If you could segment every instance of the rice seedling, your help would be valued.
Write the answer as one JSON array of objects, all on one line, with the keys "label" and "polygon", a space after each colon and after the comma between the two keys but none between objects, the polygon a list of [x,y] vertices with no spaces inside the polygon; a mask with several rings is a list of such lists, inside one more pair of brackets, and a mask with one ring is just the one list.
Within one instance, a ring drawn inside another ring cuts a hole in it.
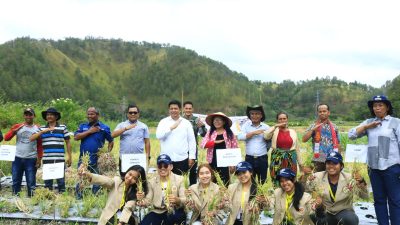
[{"label": "rice seedling", "polygon": [[15,197],[15,204],[19,210],[20,211],[26,213],[30,213],[32,211],[24,202],[21,198],[17,197],[16,199]]},{"label": "rice seedling", "polygon": [[59,195],[57,195],[56,200],[56,205],[60,213],[60,216],[64,218],[70,217],[69,216],[69,210],[74,202],[75,202],[75,198],[70,195],[69,193],[65,192],[63,194]]},{"label": "rice seedling", "polygon": [[19,211],[18,207],[14,204],[13,204],[6,200],[0,200],[0,212],[9,213],[14,213]]},{"label": "rice seedling", "polygon": [[77,169],[72,167],[67,167],[65,170],[65,181],[67,186],[75,186],[77,181],[79,180],[78,173],[77,174]]},{"label": "rice seedling", "polygon": [[[190,186],[190,182],[189,177],[190,173],[188,172],[189,173],[184,173],[182,174],[183,178],[183,182],[185,190],[188,190]],[[191,194],[187,194],[186,192],[187,203],[188,202],[192,201],[192,197]],[[185,210],[186,212],[190,211],[190,209],[186,204],[185,206]]]},{"label": "rice seedling", "polygon": [[167,209],[167,213],[169,214],[173,214],[174,210],[174,209],[169,200],[169,197],[172,193],[172,189],[170,180],[168,180],[167,185],[167,187],[165,191],[164,201]]},{"label": "rice seedling", "polygon": [[56,194],[52,191],[48,189],[43,187],[38,187],[40,188],[36,188],[34,192],[34,196],[31,198],[31,202],[33,205],[37,205],[41,202],[48,201],[54,201],[56,198]]},{"label": "rice seedling", "polygon": [[220,200],[221,200],[219,195],[213,195],[210,200],[207,206],[207,210],[206,214],[202,219],[202,224],[207,225],[214,225],[215,223],[215,217],[217,212],[219,208],[219,205],[218,207]]},{"label": "rice seedling", "polygon": [[[83,195],[82,204],[80,205],[78,205],[78,215],[82,217],[89,217],[89,215],[92,209],[96,208],[96,207],[98,204],[98,199],[97,195],[92,194],[91,190],[84,190],[85,193]],[[98,215],[94,215],[92,216],[96,216]]]}]

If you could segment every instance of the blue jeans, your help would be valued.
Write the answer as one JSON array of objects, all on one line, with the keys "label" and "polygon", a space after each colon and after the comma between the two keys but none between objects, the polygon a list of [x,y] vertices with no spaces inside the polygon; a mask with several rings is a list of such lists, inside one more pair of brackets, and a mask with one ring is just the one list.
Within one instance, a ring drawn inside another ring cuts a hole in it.
[{"label": "blue jeans", "polygon": [[[89,164],[87,169],[92,173],[95,174],[99,174],[99,172],[98,168],[97,163],[93,164]],[[76,184],[75,191],[77,200],[78,199],[82,199],[82,191],[80,189],[79,184]],[[95,194],[98,192],[101,187],[102,186],[93,184],[92,187],[92,193]],[[78,164],[78,168],[79,168],[81,164],[81,160],[79,160]]]},{"label": "blue jeans", "polygon": [[21,158],[16,156],[14,161],[12,163],[12,183],[13,181],[12,188],[13,194],[17,195],[21,190],[21,186],[23,174],[25,173],[28,196],[31,197],[36,187],[36,163],[37,159],[35,158]]},{"label": "blue jeans", "polygon": [[253,169],[253,178],[258,177],[263,184],[267,179],[268,163],[268,155],[265,155],[257,157],[246,155],[245,160],[245,161],[250,163],[252,165]]},{"label": "blue jeans", "polygon": [[151,212],[144,217],[140,224],[141,225],[157,225],[155,224],[163,225],[186,224],[186,215],[183,209],[181,208],[175,210],[175,213],[171,214],[167,214],[167,212],[160,214],[153,212]]},{"label": "blue jeans", "polygon": [[400,186],[400,164],[397,164],[390,167],[385,170],[369,169],[369,175],[373,192],[374,200],[375,211],[379,225],[389,225],[389,213],[390,215],[390,220],[392,225],[400,224],[400,192],[399,194]]}]

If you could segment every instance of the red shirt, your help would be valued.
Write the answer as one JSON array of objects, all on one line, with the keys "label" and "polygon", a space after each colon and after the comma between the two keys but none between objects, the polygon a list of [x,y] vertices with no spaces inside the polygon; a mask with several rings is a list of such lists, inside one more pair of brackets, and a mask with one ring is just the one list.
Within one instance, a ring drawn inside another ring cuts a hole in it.
[{"label": "red shirt", "polygon": [[291,149],[292,145],[293,145],[293,141],[290,135],[290,131],[289,130],[285,131],[279,130],[277,140],[277,148],[284,149]]}]

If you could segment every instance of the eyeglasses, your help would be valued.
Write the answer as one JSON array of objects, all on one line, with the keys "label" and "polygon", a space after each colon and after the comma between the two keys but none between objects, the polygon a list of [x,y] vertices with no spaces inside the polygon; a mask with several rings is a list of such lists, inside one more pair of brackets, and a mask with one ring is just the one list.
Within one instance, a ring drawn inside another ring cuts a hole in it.
[{"label": "eyeglasses", "polygon": [[159,169],[163,169],[161,168],[167,169],[169,165],[167,164],[162,163],[157,165]]},{"label": "eyeglasses", "polygon": [[135,115],[139,113],[140,112],[134,111],[129,111],[128,114],[133,115]]}]

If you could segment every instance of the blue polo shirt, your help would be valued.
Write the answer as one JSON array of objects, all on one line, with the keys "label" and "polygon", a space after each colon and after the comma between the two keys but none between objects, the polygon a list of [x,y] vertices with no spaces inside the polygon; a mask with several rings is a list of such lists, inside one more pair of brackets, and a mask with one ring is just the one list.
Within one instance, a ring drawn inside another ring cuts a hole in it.
[{"label": "blue polo shirt", "polygon": [[[111,137],[111,133],[110,128],[106,125],[99,121],[98,123],[100,127],[100,131],[89,135],[82,139],[81,138],[80,153],[80,158],[84,153],[89,152],[90,156],[90,164],[94,164],[97,163],[98,156],[97,155],[98,152],[104,145],[106,139],[109,142],[113,142],[113,138]],[[82,123],[84,124],[80,124],[78,130],[74,133],[75,135],[81,133],[85,132],[90,129],[92,125],[88,123]]]}]

